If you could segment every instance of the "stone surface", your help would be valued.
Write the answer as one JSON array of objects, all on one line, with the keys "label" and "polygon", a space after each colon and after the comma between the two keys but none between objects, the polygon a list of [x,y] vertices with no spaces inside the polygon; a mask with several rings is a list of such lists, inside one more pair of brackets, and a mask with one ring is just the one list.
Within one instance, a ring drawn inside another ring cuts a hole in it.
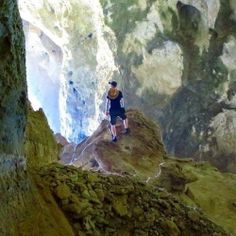
[{"label": "stone surface", "polygon": [[18,154],[22,154],[22,146],[24,129],[26,122],[26,85],[25,76],[26,78],[25,61],[24,36],[22,30],[22,26],[20,18],[16,8],[16,4],[15,1],[2,1],[0,7],[0,16],[1,20],[0,27],[0,51],[1,55],[0,70],[0,113],[1,111],[0,120],[0,153],[6,152],[11,154],[15,153]]},{"label": "stone surface", "polygon": [[42,166],[53,162],[57,162],[59,158],[59,148],[54,137],[53,133],[48,124],[46,117],[44,113],[41,109],[37,111],[33,111],[29,106],[28,113],[28,118],[26,127],[25,138],[24,148],[27,161],[27,166],[30,168],[38,168]]},{"label": "stone surface", "polygon": [[[148,1],[144,0],[124,2],[123,0],[69,1],[58,2],[45,0],[38,3],[23,0],[19,1],[22,17],[26,23],[26,31],[28,54],[28,69],[29,85],[32,80],[32,70],[37,71],[37,79],[40,89],[36,97],[40,102],[49,118],[49,122],[56,120],[54,129],[59,129],[63,136],[77,142],[94,132],[102,119],[102,115],[107,83],[109,79],[116,79],[124,93],[127,106],[140,109],[151,118],[160,123],[164,142],[168,152],[175,155],[188,157],[192,156],[198,159],[209,159],[209,153],[214,154],[211,158],[219,168],[235,172],[234,162],[228,165],[230,158],[226,158],[226,163],[220,162],[219,158],[222,154],[217,155],[217,146],[211,144],[215,136],[209,137],[209,131],[220,113],[228,116],[228,109],[235,109],[235,18],[235,5],[233,0],[183,0],[184,7],[178,11],[176,6],[177,0],[169,1],[162,0],[156,1]],[[44,103],[43,99],[53,94],[52,103]],[[224,146],[226,141],[221,136],[217,136],[217,140]],[[40,46],[36,52],[30,46],[37,44]],[[47,90],[43,89],[43,80],[47,80]],[[231,145],[229,153],[235,152]],[[54,104],[59,95],[59,104]],[[228,152],[223,154],[228,157]],[[223,130],[217,134],[223,134]],[[50,67],[49,71],[44,68]],[[54,81],[57,86],[53,86]]]},{"label": "stone surface", "polygon": [[[209,218],[214,222],[220,225],[233,235],[236,235],[236,228],[234,223],[236,219],[235,208],[232,203],[233,203],[236,195],[236,176],[229,173],[220,173],[217,169],[206,163],[197,163],[190,159],[185,159],[167,158],[162,166],[162,171],[159,179],[154,180],[154,185],[156,184],[161,187],[166,189],[191,208],[194,209],[199,206]],[[188,214],[192,221],[198,222],[199,218],[195,213],[195,211],[189,211]],[[182,189],[178,187],[182,185]]]},{"label": "stone surface", "polygon": [[[197,235],[229,235],[222,229],[214,224],[206,218],[199,210],[190,208],[185,206],[170,194],[157,189],[154,185],[149,185],[138,181],[134,178],[117,176],[112,175],[110,176],[99,173],[84,171],[74,167],[54,165],[42,168],[38,175],[38,181],[43,183],[46,188],[50,188],[51,193],[55,193],[57,183],[65,185],[71,190],[71,195],[67,203],[63,199],[55,197],[58,205],[67,217],[73,228],[76,235],[166,235]],[[84,191],[91,192],[91,184],[93,190],[96,192],[100,191],[104,192],[104,198],[100,199],[89,198],[83,194]],[[122,193],[115,190],[122,189],[128,186],[130,186],[128,191]],[[92,173],[96,177],[96,181],[89,181],[89,177]],[[65,174],[68,179],[63,179]]]},{"label": "stone surface", "polygon": [[0,2],[0,51],[1,55],[0,72],[0,166],[0,196],[1,200],[0,213],[0,235],[8,236],[23,235],[62,235],[73,235],[73,232],[65,217],[57,207],[55,203],[47,204],[44,198],[40,195],[27,170],[26,159],[23,155],[24,149],[24,134],[27,117],[27,97],[26,84],[24,38],[21,20],[19,14],[17,7],[17,2],[14,0],[4,0]]},{"label": "stone surface", "polygon": [[[35,3],[29,0],[20,0],[19,4],[21,15],[25,22],[26,45],[28,58],[27,62],[28,74],[29,93],[33,99],[33,106],[42,106],[49,120],[50,125],[55,132],[59,132],[64,136],[71,141],[77,142],[89,135],[96,129],[101,119],[100,106],[103,102],[104,88],[107,84],[116,68],[112,52],[105,38],[109,37],[112,43],[113,34],[104,23],[104,17],[101,6],[100,1],[80,1],[74,0],[61,2],[44,0],[39,3]],[[46,99],[53,97],[49,101]]]},{"label": "stone surface", "polygon": [[166,154],[161,139],[159,127],[149,119],[148,119],[140,112],[136,110],[131,110],[127,112],[127,114],[129,120],[130,134],[126,135],[122,134],[124,128],[122,122],[117,123],[118,142],[114,143],[111,142],[111,134],[109,128],[109,122],[105,119],[92,136],[80,144],[76,146],[70,144],[64,147],[62,151],[61,158],[62,162],[67,164],[68,163],[88,169],[93,169],[118,174],[127,173],[131,175],[135,175],[146,179],[158,176],[159,171],[159,167],[163,159]]}]

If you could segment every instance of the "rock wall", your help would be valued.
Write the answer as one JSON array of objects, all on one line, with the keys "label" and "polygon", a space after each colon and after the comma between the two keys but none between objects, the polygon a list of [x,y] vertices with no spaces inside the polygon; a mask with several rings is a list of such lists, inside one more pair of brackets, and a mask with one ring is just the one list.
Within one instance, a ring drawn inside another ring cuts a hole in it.
[{"label": "rock wall", "polygon": [[[66,137],[75,142],[92,133],[97,127],[102,117],[107,80],[116,79],[124,93],[127,106],[141,109],[148,116],[161,123],[163,134],[163,139],[169,153],[181,156],[193,156],[198,159],[209,159],[215,164],[222,169],[234,171],[235,167],[227,164],[222,165],[221,157],[225,156],[230,164],[235,157],[234,142],[228,140],[224,131],[230,128],[233,137],[236,133],[234,112],[235,108],[235,57],[236,53],[235,28],[235,5],[233,0],[185,0],[177,6],[177,0],[170,1],[158,0],[133,0],[128,2],[111,0],[89,1],[67,1],[61,2],[44,0],[39,3],[32,3],[28,0],[19,0],[22,18],[30,25],[25,31],[27,39],[28,57],[33,60],[28,60],[28,71],[29,85],[36,75],[32,72],[37,68],[37,77],[40,85],[35,99],[39,100],[49,119],[51,126],[55,131],[59,131]],[[30,45],[39,41],[41,45],[39,51],[29,49]],[[53,89],[52,104],[46,103],[42,99],[50,96]],[[225,121],[219,130],[217,123],[220,117],[225,117]],[[226,142],[230,142],[227,152],[221,151]],[[44,84],[40,78],[45,78],[47,87],[46,91]],[[59,56],[53,50],[61,52]],[[58,86],[53,87],[53,80]],[[50,65],[50,70],[44,69]],[[52,120],[57,121],[52,126]],[[47,41],[51,42],[49,48]],[[52,69],[55,73],[49,73]]]},{"label": "rock wall", "polygon": [[26,128],[25,137],[24,149],[27,162],[28,169],[37,168],[46,165],[53,162],[57,162],[59,155],[59,147],[56,142],[53,133],[50,128],[47,121],[46,117],[41,108],[39,111],[33,111],[33,109],[29,107],[27,124]]},{"label": "rock wall", "polygon": [[24,132],[26,124],[27,101],[25,57],[23,28],[15,0],[3,0],[0,4],[0,50],[1,54],[0,73],[0,113],[0,185],[1,206],[0,209],[0,235],[8,236],[21,235],[73,235],[73,232],[65,218],[56,205],[47,206],[46,201],[42,198],[27,172],[26,165],[26,161],[23,155],[24,148],[23,144],[24,140]]},{"label": "rock wall", "polygon": [[57,44],[57,43],[50,39],[50,37],[41,30],[32,24],[24,20],[23,23],[26,39],[26,58],[28,81],[27,79],[28,89],[28,93],[29,99],[33,106],[34,110],[38,110],[40,107],[44,107],[44,111],[48,118],[48,121],[55,132],[60,132],[59,100],[59,79],[62,68],[63,56],[61,48]]},{"label": "rock wall", "polygon": [[1,111],[0,120],[0,153],[18,154],[22,154],[22,148],[23,134],[26,121],[26,81],[21,78],[26,78],[25,65],[25,51],[23,47],[24,43],[24,38],[21,29],[21,22],[17,11],[16,10],[16,5],[15,1],[2,1],[0,7],[1,7],[0,14],[1,23],[0,24],[0,39],[1,47],[0,51],[1,55],[0,72],[0,113]]},{"label": "rock wall", "polygon": [[[27,24],[25,28],[27,55],[29,94],[34,94],[33,107],[41,106],[45,112],[49,120],[50,125],[55,132],[59,132],[71,141],[78,142],[86,136],[90,135],[97,127],[101,119],[100,106],[103,102],[104,89],[107,85],[107,81],[110,79],[115,68],[113,55],[109,45],[105,39],[105,35],[110,37],[112,42],[113,34],[105,25],[103,13],[99,1],[75,1],[77,0],[59,2],[57,1],[43,1],[36,3],[32,3],[32,1],[19,0],[20,11],[22,17]],[[44,101],[52,97],[50,103]],[[31,46],[37,47],[36,52]],[[48,46],[48,41],[50,41],[51,47]],[[34,33],[36,28],[38,33]]]},{"label": "rock wall", "polygon": [[[24,159],[21,155],[23,150],[23,133],[26,122],[26,101],[25,62],[24,39],[20,19],[15,1],[1,1],[0,6],[0,17],[1,21],[0,26],[0,48],[1,53],[0,74],[0,98],[0,110],[1,114],[0,119],[0,183],[1,204],[0,213],[1,218],[12,219],[20,216],[14,210],[14,206],[18,206],[20,210],[23,210],[24,201],[18,202],[17,198],[23,197],[20,192],[20,188],[23,187],[27,188],[28,181],[23,181],[24,173],[22,170],[24,167]],[[12,227],[14,224],[14,220],[9,222],[1,220],[0,225],[0,231],[1,235],[6,235],[8,226],[13,236],[16,228]],[[22,172],[21,176],[17,171]],[[16,194],[12,194],[14,190]],[[23,180],[20,182],[17,180]]]}]

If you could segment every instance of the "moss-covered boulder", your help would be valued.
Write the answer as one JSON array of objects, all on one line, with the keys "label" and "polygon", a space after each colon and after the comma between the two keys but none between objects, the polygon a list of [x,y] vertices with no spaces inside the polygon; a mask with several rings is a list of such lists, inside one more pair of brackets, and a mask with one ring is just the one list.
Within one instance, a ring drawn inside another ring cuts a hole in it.
[{"label": "moss-covered boulder", "polygon": [[[130,235],[163,235],[176,236],[181,235],[185,236],[194,235],[198,236],[217,235],[221,236],[228,235],[224,230],[207,219],[199,210],[185,206],[171,194],[157,188],[153,185],[149,185],[138,181],[134,178],[117,176],[112,175],[110,176],[99,173],[84,171],[78,168],[52,164],[47,167],[43,167],[38,174],[38,181],[44,185],[41,191],[53,195],[56,202],[66,216],[73,228],[75,235],[114,235],[119,236]],[[67,186],[66,189],[70,189],[70,194],[66,195],[62,198],[55,194],[61,186]],[[97,196],[102,192],[104,193],[102,199]],[[93,176],[92,180],[90,177],[91,173]]]},{"label": "moss-covered boulder", "polygon": [[[236,211],[234,203],[236,198],[236,176],[232,174],[219,172],[218,170],[207,163],[195,163],[194,161],[187,159],[183,159],[167,158],[162,166],[162,171],[160,177],[154,181],[159,187],[167,188],[169,192],[174,193],[176,197],[186,204],[192,207],[200,207],[211,220],[225,228],[229,232],[236,236],[236,228],[234,223],[236,219]],[[193,220],[198,221],[199,219],[194,212],[189,212],[189,217]]]},{"label": "moss-covered boulder", "polygon": [[40,109],[37,111],[33,111],[31,107],[28,110],[28,117],[25,135],[25,141],[24,145],[25,155],[27,159],[27,165],[29,168],[40,167],[48,164],[52,162],[56,162],[58,160],[59,152],[59,147],[57,144],[52,131],[49,126],[45,115],[42,109]]}]

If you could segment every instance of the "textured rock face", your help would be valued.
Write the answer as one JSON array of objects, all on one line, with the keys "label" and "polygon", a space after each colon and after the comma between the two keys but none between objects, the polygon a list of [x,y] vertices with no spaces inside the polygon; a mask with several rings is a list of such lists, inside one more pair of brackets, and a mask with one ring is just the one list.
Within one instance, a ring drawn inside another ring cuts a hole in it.
[{"label": "textured rock face", "polygon": [[0,217],[0,235],[50,235],[72,235],[72,231],[66,220],[57,208],[55,204],[49,208],[38,192],[26,170],[26,161],[22,154],[24,149],[23,145],[24,137],[23,138],[26,122],[27,100],[24,45],[24,36],[20,17],[18,12],[16,0],[3,0],[0,4],[0,50],[1,54],[0,73],[0,113],[0,185],[0,194],[1,198]]},{"label": "textured rock face", "polygon": [[[74,1],[54,2],[45,0],[38,3],[20,0],[21,14],[32,30],[26,30],[29,48],[31,42],[41,41],[42,47],[36,56],[33,51],[29,50],[29,57],[34,59],[28,61],[28,68],[39,68],[38,77],[42,76],[50,81],[55,81],[60,86],[54,88],[55,100],[58,95],[60,103],[55,105],[52,113],[50,105],[41,103],[50,121],[55,120],[55,127],[51,125],[55,130],[60,129],[61,133],[72,141],[76,141],[89,134],[96,129],[101,119],[101,113],[104,95],[107,81],[112,78],[117,80],[125,95],[128,106],[141,108],[148,116],[161,123],[164,141],[168,151],[179,156],[194,156],[198,158],[206,158],[214,153],[213,159],[218,160],[217,145],[212,145],[213,136],[209,133],[219,113],[228,114],[227,110],[235,108],[235,52],[236,48],[235,39],[235,6],[234,1],[212,0],[185,0],[179,10],[176,5],[177,1],[148,1],[144,0],[127,2],[121,1]],[[46,60],[51,59],[55,62],[57,57],[58,63],[51,67],[58,73],[45,76],[41,67],[51,64]],[[218,136],[217,140],[224,146],[225,139],[221,137],[222,132],[213,133]],[[235,157],[235,149],[231,143],[228,152],[232,153],[230,157]],[[50,52],[44,42],[49,40],[43,36],[50,38],[51,43]],[[61,51],[60,56],[55,56],[52,50]],[[46,90],[36,98],[48,96]],[[34,41],[35,32],[34,27],[40,32]],[[53,82],[47,82],[49,92]],[[41,62],[35,66],[36,57]],[[35,77],[29,71],[29,79]],[[51,115],[56,113],[56,118]]]},{"label": "textured rock face", "polygon": [[191,160],[176,159],[170,158],[172,159],[166,159],[164,164],[162,166],[162,173],[159,179],[155,180],[159,186],[166,188],[187,205],[193,207],[200,207],[209,218],[214,222],[222,226],[233,235],[236,235],[235,218],[235,203],[236,190],[235,186],[236,182],[236,176],[232,174],[220,172],[208,164],[197,164]]},{"label": "textured rock face", "polygon": [[[100,115],[100,106],[103,101],[104,88],[111,77],[115,68],[113,55],[107,42],[104,38],[109,37],[112,43],[113,38],[112,34],[104,24],[102,8],[99,1],[42,1],[38,4],[31,1],[20,0],[19,2],[22,18],[27,22],[25,31],[26,33],[28,53],[29,60],[27,60],[29,85],[33,84],[33,88],[29,88],[31,94],[34,93],[34,97],[43,108],[49,118],[50,124],[54,131],[59,132],[71,141],[78,141],[90,134],[97,128]],[[38,41],[40,46],[36,53],[31,47],[31,45],[38,46]],[[35,77],[39,78],[39,87],[35,82]],[[44,103],[44,100],[52,97],[52,101]],[[35,27],[39,33],[35,34]],[[49,40],[51,45],[47,45]],[[36,69],[37,75],[34,74]],[[33,92],[37,89],[36,93]]]},{"label": "textured rock face", "polygon": [[15,153],[22,154],[22,148],[23,134],[26,121],[26,82],[22,78],[26,77],[25,68],[25,51],[23,47],[24,43],[24,38],[21,29],[21,23],[20,18],[16,9],[16,5],[15,1],[2,1],[0,5],[0,16],[1,20],[0,27],[0,41],[1,47],[0,51],[1,55],[0,72],[0,113],[1,111],[0,120],[0,153],[4,152],[12,154]]},{"label": "textured rock face", "polygon": [[179,201],[170,194],[164,191],[157,190],[157,188],[151,185],[146,185],[131,178],[126,177],[110,176],[102,175],[98,173],[85,172],[73,167],[57,166],[54,165],[43,169],[38,173],[40,177],[38,181],[43,182],[44,186],[43,191],[50,191],[53,195],[58,205],[67,217],[74,229],[75,235],[118,235],[122,236],[127,235],[177,235],[218,235],[222,236],[227,234],[220,228],[207,219],[196,209],[183,206]]},{"label": "textured rock face", "polygon": [[[44,32],[41,29],[26,21],[23,21],[24,29],[26,37],[26,59],[28,80],[27,82],[29,90],[29,99],[34,106],[33,108],[37,110],[41,107],[43,107],[46,114],[51,127],[56,132],[60,131],[59,101],[60,74],[62,70],[63,55],[60,47]],[[49,115],[53,113],[53,116]]]},{"label": "textured rock face", "polygon": [[28,117],[25,135],[25,142],[24,146],[26,159],[27,159],[27,164],[28,168],[32,168],[39,167],[46,165],[53,162],[57,162],[59,155],[59,147],[58,147],[52,132],[47,122],[47,120],[42,110],[34,112],[30,107],[28,113]]},{"label": "textured rock face", "polygon": [[61,155],[61,159],[63,163],[69,163],[81,167],[88,170],[89,169],[98,170],[105,173],[120,174],[125,173],[131,176],[135,176],[145,180],[158,176],[160,172],[160,166],[163,161],[163,159],[166,155],[160,134],[160,128],[150,120],[145,117],[142,113],[135,110],[127,111],[127,116],[129,120],[129,126],[131,130],[131,133],[127,135],[122,134],[124,128],[121,121],[116,126],[118,137],[118,143],[111,143],[111,134],[109,128],[109,122],[105,119],[92,136],[80,144],[74,146],[71,144],[65,146]]},{"label": "textured rock face", "polygon": [[[24,172],[20,171],[25,167],[24,158],[20,156],[23,150],[23,133],[26,121],[26,93],[24,49],[23,48],[24,40],[22,28],[20,19],[15,1],[1,1],[0,6],[0,16],[1,20],[0,27],[0,48],[1,53],[0,74],[0,109],[1,113],[0,120],[0,187],[1,202],[0,215],[1,219],[6,219],[13,220],[9,222],[1,220],[0,225],[0,235],[6,235],[11,232],[13,236],[15,232],[14,224],[15,222],[14,217],[18,218],[24,207],[24,201],[19,201],[16,199],[24,196],[20,191],[21,188],[27,188],[28,181],[22,179],[22,183],[18,182],[19,179],[24,178]],[[13,208],[8,204],[17,204],[20,212],[15,212]],[[25,195],[23,199],[27,199],[28,194]],[[17,170],[22,173],[17,174]]]}]

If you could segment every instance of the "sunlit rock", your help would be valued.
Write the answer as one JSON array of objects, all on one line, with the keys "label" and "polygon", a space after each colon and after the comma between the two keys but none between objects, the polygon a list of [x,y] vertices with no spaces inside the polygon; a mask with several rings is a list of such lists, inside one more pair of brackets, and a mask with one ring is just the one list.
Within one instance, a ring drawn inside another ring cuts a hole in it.
[{"label": "sunlit rock", "polygon": [[42,166],[47,165],[53,162],[57,162],[59,158],[59,149],[57,145],[56,141],[53,135],[52,131],[49,126],[45,115],[41,108],[39,111],[33,111],[31,107],[28,110],[28,116],[26,128],[25,137],[24,150],[28,167],[33,169],[34,168],[38,168]]},{"label": "sunlit rock", "polygon": [[[72,141],[79,141],[97,128],[101,115],[100,110],[100,106],[103,102],[104,89],[116,68],[111,50],[106,40],[105,36],[110,34],[104,23],[102,9],[99,1],[94,2],[90,1],[53,2],[43,1],[39,3],[32,3],[31,1],[19,0],[21,15],[24,20],[38,29],[38,34],[33,30],[25,30],[27,40],[28,56],[28,73],[29,89],[33,102],[37,102],[34,106],[42,106],[49,119],[50,124],[55,132],[60,132],[64,136]],[[32,51],[31,44],[37,44],[42,46],[35,51]],[[41,85],[44,80],[46,89]],[[36,88],[35,81],[40,85]],[[47,97],[50,102],[44,102]],[[44,71],[46,66],[49,71]],[[52,45],[48,45],[47,40]],[[45,35],[45,39],[41,38]],[[55,53],[59,53],[56,57]]]},{"label": "sunlit rock", "polygon": [[104,120],[92,136],[77,146],[71,144],[64,146],[61,156],[61,163],[70,164],[87,169],[99,170],[103,172],[122,175],[123,173],[146,180],[158,176],[160,171],[160,166],[166,154],[161,139],[159,127],[141,113],[135,110],[127,111],[131,133],[127,135],[122,134],[124,128],[120,121],[117,125],[118,139],[118,143],[111,143],[111,134],[110,134],[108,121]]},{"label": "sunlit rock", "polygon": [[[103,118],[104,104],[108,80],[116,79],[124,94],[126,106],[140,109],[147,115],[161,125],[163,140],[169,152],[179,156],[193,156],[198,159],[203,157],[211,146],[208,142],[208,132],[211,123],[218,114],[235,107],[235,39],[234,35],[235,27],[235,4],[233,0],[224,2],[219,0],[182,0],[185,10],[181,14],[177,7],[177,0],[167,1],[162,0],[152,2],[144,0],[127,2],[111,0],[93,1],[48,1],[32,2],[28,0],[19,0],[21,15],[25,22],[25,32],[27,40],[27,53],[29,93],[31,99],[38,107],[42,106],[53,130],[60,133],[72,142],[80,142],[94,132]],[[32,51],[32,45],[38,45],[38,51]],[[43,89],[44,79],[47,88]],[[51,50],[57,50],[54,55]],[[50,97],[52,98],[45,102]]]}]

